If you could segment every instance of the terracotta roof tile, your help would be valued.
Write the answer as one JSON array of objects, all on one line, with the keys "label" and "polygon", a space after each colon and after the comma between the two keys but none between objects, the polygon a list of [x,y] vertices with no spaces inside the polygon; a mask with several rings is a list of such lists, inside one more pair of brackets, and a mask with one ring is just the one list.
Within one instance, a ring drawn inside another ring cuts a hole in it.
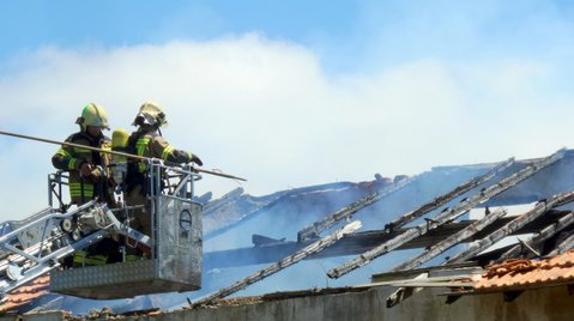
[{"label": "terracotta roof tile", "polygon": [[476,291],[491,291],[498,290],[519,289],[534,286],[539,286],[568,283],[574,283],[574,251],[570,251],[565,253],[551,258],[540,260],[527,260],[525,259],[511,260],[498,264],[490,266],[486,272],[477,280],[474,286]]},{"label": "terracotta roof tile", "polygon": [[0,313],[5,313],[11,311],[16,311],[36,299],[48,293],[48,291],[50,280],[49,275],[45,275],[38,278],[27,284],[17,288],[5,296],[0,303]]}]

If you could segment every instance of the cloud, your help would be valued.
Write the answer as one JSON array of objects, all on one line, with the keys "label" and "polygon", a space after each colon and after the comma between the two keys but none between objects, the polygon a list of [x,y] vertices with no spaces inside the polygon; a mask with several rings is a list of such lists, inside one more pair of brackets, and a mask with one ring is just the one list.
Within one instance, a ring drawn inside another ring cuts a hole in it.
[{"label": "cloud", "polygon": [[[6,111],[0,119],[0,128],[19,131],[54,139],[63,139],[77,129],[73,123],[85,103],[92,101],[106,105],[113,127],[128,127],[143,100],[152,99],[164,104],[170,124],[163,134],[177,147],[190,150],[201,156],[208,168],[218,168],[250,179],[244,186],[251,194],[263,194],[286,188],[342,180],[366,180],[376,172],[388,175],[417,173],[436,165],[497,161],[513,155],[520,157],[540,156],[569,143],[572,98],[570,93],[538,89],[540,84],[560,82],[560,65],[521,57],[507,57],[503,60],[454,63],[438,59],[418,59],[362,74],[330,75],[322,70],[319,57],[313,50],[295,43],[270,40],[258,33],[197,42],[169,42],[164,44],[109,48],[44,48],[19,60],[18,67],[0,77],[0,94]],[[4,186],[0,202],[7,205],[0,210],[0,218],[22,218],[45,205],[45,177],[50,168],[50,155],[57,148],[1,137],[0,173]],[[219,194],[237,186],[235,182],[206,176],[199,184],[199,191],[213,190]]]}]

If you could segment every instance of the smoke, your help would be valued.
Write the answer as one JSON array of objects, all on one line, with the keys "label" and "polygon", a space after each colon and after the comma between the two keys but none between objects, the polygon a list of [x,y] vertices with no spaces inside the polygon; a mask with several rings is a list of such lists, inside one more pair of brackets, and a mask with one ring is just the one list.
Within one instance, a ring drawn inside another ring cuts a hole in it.
[{"label": "smoke", "polygon": [[[437,59],[417,59],[367,73],[330,75],[321,68],[320,59],[312,49],[294,43],[271,40],[257,33],[198,42],[175,42],[114,48],[43,48],[23,58],[0,79],[0,91],[4,105],[11,110],[0,119],[0,128],[62,140],[77,129],[73,123],[84,103],[95,101],[107,107],[112,127],[128,128],[138,107],[145,99],[160,101],[165,107],[170,124],[163,134],[178,148],[190,150],[201,156],[208,168],[217,168],[250,179],[244,186],[250,194],[265,194],[288,188],[342,180],[358,181],[370,178],[376,171],[388,176],[421,172],[435,165],[495,161],[514,155],[518,157],[531,157],[546,154],[568,143],[570,118],[574,112],[567,108],[572,100],[569,92],[555,97],[549,92],[536,90],[539,84],[555,80],[559,65],[523,58],[460,64]],[[14,206],[0,210],[0,218],[21,218],[45,205],[45,175],[51,168],[49,160],[56,148],[4,138],[0,141],[4,156],[0,160],[0,175],[8,188],[0,196],[0,202]],[[198,185],[199,193],[211,190],[219,195],[238,186],[236,182],[206,176]],[[28,200],[15,205],[13,200]]]},{"label": "smoke", "polygon": [[[364,184],[337,186],[319,186],[300,192],[293,191],[264,207],[260,213],[243,220],[240,225],[205,241],[204,252],[251,247],[251,235],[258,234],[278,239],[285,238],[289,241],[295,241],[298,231],[318,220],[337,211],[364,196],[368,191],[364,189]],[[326,274],[328,270],[353,258],[355,256],[320,258],[301,262],[242,291],[237,295],[252,295],[284,290],[291,290],[330,286],[336,287],[369,282],[372,274],[385,271],[417,253],[421,249],[393,251],[370,264],[342,278],[334,280],[329,279]],[[469,169],[462,170],[444,170],[425,173],[399,191],[364,209],[355,214],[354,218],[362,221],[364,231],[382,230],[386,223],[401,215],[430,201],[436,197],[451,190],[471,178],[483,174],[485,169]],[[237,264],[236,258],[229,255],[217,257],[228,262],[215,262],[212,257],[207,256],[205,261],[204,288],[200,292],[188,294],[191,298],[198,298],[218,288],[229,285],[266,266],[265,265],[228,267]],[[443,260],[448,253],[440,256],[438,260]],[[414,224],[425,223],[420,218]],[[330,232],[324,231],[321,235],[326,236]],[[345,222],[339,222],[338,227],[342,226]],[[266,256],[259,253],[259,258]],[[460,200],[461,196],[451,203]],[[285,256],[292,253],[283,253]],[[214,265],[220,268],[213,269]]]},{"label": "smoke", "polygon": [[[279,190],[334,181],[362,181],[379,172],[386,176],[421,173],[433,166],[497,161],[513,156],[524,158],[546,155],[569,143],[572,110],[572,19],[555,4],[542,1],[505,2],[485,1],[481,4],[434,2],[371,1],[362,6],[361,21],[354,28],[356,40],[342,44],[339,38],[313,39],[309,42],[281,41],[259,33],[243,33],[236,36],[221,36],[203,41],[169,41],[160,43],[109,47],[42,47],[0,66],[0,94],[3,104],[0,128],[61,140],[77,129],[73,123],[83,105],[93,100],[107,107],[112,127],[128,128],[138,107],[144,100],[153,99],[165,105],[170,125],[163,133],[175,146],[198,153],[208,168],[218,168],[250,179],[243,186],[249,194],[267,194]],[[58,147],[1,138],[0,176],[2,181],[0,220],[25,218],[47,205],[46,175],[53,170],[49,159]],[[217,249],[248,246],[251,233],[293,239],[298,229],[351,200],[317,199],[321,206],[294,202],[243,225],[241,233],[222,235],[205,246]],[[387,269],[410,252],[395,253],[337,281],[327,279],[325,271],[346,261],[348,257],[306,261],[253,286],[240,295],[314,286],[337,286],[367,282],[370,275]],[[382,226],[391,216],[413,205],[414,200],[395,199],[395,207],[377,208],[358,216],[383,213],[365,224],[369,229]],[[211,271],[209,277],[221,283],[208,286],[225,286],[262,266]],[[238,186],[236,182],[206,176],[198,184],[198,194],[211,190],[218,196]],[[162,295],[166,302],[183,302],[186,296],[199,297],[200,293]],[[160,34],[184,29],[177,23],[157,29]],[[191,21],[184,14],[180,21]],[[437,184],[437,191],[447,187]],[[215,14],[219,25],[223,20]]]}]

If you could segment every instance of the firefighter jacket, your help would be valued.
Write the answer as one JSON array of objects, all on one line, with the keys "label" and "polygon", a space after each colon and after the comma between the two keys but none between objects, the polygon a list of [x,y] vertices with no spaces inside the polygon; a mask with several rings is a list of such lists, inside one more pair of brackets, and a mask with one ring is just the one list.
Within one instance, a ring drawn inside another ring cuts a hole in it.
[{"label": "firefighter jacket", "polygon": [[[155,131],[145,131],[140,129],[130,135],[128,142],[128,149],[130,153],[140,156],[151,158],[155,158],[174,163],[186,163],[190,162],[193,156],[191,153],[177,149],[171,145],[160,135]],[[141,189],[145,194],[146,184],[145,178],[148,164],[144,161],[130,160],[128,167],[128,173],[126,178],[127,190],[129,193],[136,186],[144,187]]]},{"label": "firefighter jacket", "polygon": [[[83,149],[78,147],[62,146],[52,158],[52,163],[55,168],[69,172],[69,190],[72,203],[80,205],[98,197],[102,200],[107,201],[113,200],[110,192],[107,172],[110,161],[110,154]],[[111,141],[104,135],[95,138],[82,131],[72,135],[66,139],[66,142],[99,148],[106,150],[111,150]],[[80,176],[80,167],[86,162],[96,166],[101,166],[101,169],[93,172],[93,174],[86,177]],[[102,168],[104,172],[101,172]]]}]

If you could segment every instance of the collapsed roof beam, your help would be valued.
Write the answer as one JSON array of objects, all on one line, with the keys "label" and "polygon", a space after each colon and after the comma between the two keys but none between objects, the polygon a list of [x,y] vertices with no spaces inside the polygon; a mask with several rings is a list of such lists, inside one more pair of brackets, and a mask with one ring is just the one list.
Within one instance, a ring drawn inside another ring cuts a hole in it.
[{"label": "collapsed roof beam", "polygon": [[[349,218],[360,210],[373,204],[384,198],[389,196],[400,190],[415,180],[419,176],[417,176],[403,180],[384,189],[379,193],[372,193],[324,218],[306,227],[297,233],[299,242],[318,237],[320,233],[329,228],[341,220]],[[449,202],[455,198],[483,184],[514,164],[514,157],[507,160],[496,165],[485,174],[474,178],[457,187],[450,192],[440,196],[428,203],[388,224],[386,228],[390,230],[393,228],[399,228]]]},{"label": "collapsed roof beam", "polygon": [[[312,243],[311,241],[300,243],[293,241],[285,241],[281,241],[252,247],[215,251],[204,253],[204,269],[209,270],[215,268],[224,268],[257,264],[264,264],[277,261],[293,252],[297,251]],[[364,252],[378,245],[391,239],[405,231],[404,228],[389,233],[382,230],[377,230],[358,232],[346,237],[327,249],[305,259],[315,259],[329,257],[356,255]],[[428,248],[461,230],[476,222],[475,220],[465,220],[460,222],[445,224],[431,231],[424,235],[402,245],[398,250],[421,248]],[[553,210],[515,232],[514,235],[535,233],[546,227],[570,212]],[[504,216],[463,242],[479,240],[505,225],[516,217]]]},{"label": "collapsed roof beam", "polygon": [[494,167],[485,174],[479,177],[475,177],[447,193],[437,197],[433,200],[408,213],[403,215],[387,224],[384,228],[391,230],[401,227],[448,203],[457,197],[479,186],[493,178],[514,164],[514,158],[509,159],[500,163]]},{"label": "collapsed roof beam", "polygon": [[[567,227],[574,223],[574,212],[570,212],[570,213],[562,217],[557,221],[549,225],[534,236],[525,242],[526,245],[533,248],[537,248],[541,244],[548,239],[552,237]],[[498,261],[502,261],[518,256],[521,252],[523,248],[523,244],[517,244],[511,248],[499,257]]]},{"label": "collapsed roof beam", "polygon": [[[574,201],[574,193],[565,193],[553,197],[548,201],[539,202],[533,209],[519,216],[493,232],[486,237],[482,239],[476,244],[471,245],[469,249],[457,255],[443,264],[447,265],[459,263],[466,261],[470,258],[486,249],[505,237],[519,230],[553,208],[561,206],[570,202]],[[462,237],[464,230],[442,241],[432,248],[413,260],[410,260],[400,265],[396,269],[405,270],[415,266],[418,263],[423,263],[431,259],[431,256],[426,253],[438,255],[450,247],[456,244],[455,241],[463,241],[455,235]],[[413,294],[413,290],[408,291],[402,286],[387,297],[387,307],[392,307],[405,300]],[[490,214],[472,225],[490,224]],[[465,230],[469,230],[470,227]]]},{"label": "collapsed roof beam", "polygon": [[267,267],[252,274],[228,287],[219,290],[208,296],[190,304],[192,308],[208,304],[214,300],[221,299],[241,290],[254,283],[259,281],[288,267],[299,262],[307,257],[319,252],[332,245],[347,235],[354,233],[357,230],[361,228],[361,221],[355,221],[332,233],[332,234],[313,243],[301,250],[294,253]]},{"label": "collapsed roof beam", "polygon": [[404,179],[390,185],[382,189],[382,191],[369,194],[343,208],[342,208],[331,214],[324,217],[310,225],[300,230],[297,234],[298,242],[301,242],[317,238],[324,231],[330,228],[338,222],[342,220],[350,218],[357,212],[402,189],[414,181],[419,176],[415,176],[410,178]]},{"label": "collapsed roof beam", "polygon": [[[487,213],[484,218],[477,221],[424,251],[424,252],[390,270],[392,272],[410,270],[432,259],[459,243],[472,237],[505,215],[506,211],[502,210],[498,210],[492,213]],[[416,292],[418,292],[417,289],[407,289],[404,287],[400,287],[388,296],[386,301],[389,308],[405,300]],[[412,279],[418,278],[424,275],[420,274]]]},{"label": "collapsed roof beam", "polygon": [[570,249],[574,247],[574,234],[572,234],[560,243],[553,251],[548,254],[548,256],[554,256],[565,252]]},{"label": "collapsed roof beam", "polygon": [[398,248],[402,245],[420,236],[425,234],[430,230],[435,229],[443,224],[456,219],[476,206],[505,191],[530,177],[544,168],[563,158],[564,154],[564,150],[561,150],[549,156],[531,164],[519,171],[501,180],[482,190],[478,193],[468,198],[463,199],[458,205],[447,211],[441,213],[427,224],[421,224],[415,227],[409,229],[400,235],[360,255],[354,259],[330,270],[327,274],[330,278],[338,278],[350,272],[367,264],[373,260],[385,254]]},{"label": "collapsed roof beam", "polygon": [[469,226],[448,237],[435,245],[429,248],[422,253],[409,260],[408,260],[392,269],[391,271],[409,270],[425,263],[459,243],[470,238],[506,214],[506,211],[502,210],[497,210],[492,213],[486,214],[484,218],[478,220]]},{"label": "collapsed roof beam", "polygon": [[521,215],[510,222],[503,227],[495,231],[475,244],[473,244],[466,250],[456,255],[446,262],[446,264],[450,264],[465,261],[473,257],[508,235],[521,228],[525,225],[533,221],[550,210],[574,201],[574,192],[565,193],[557,195],[547,200],[541,201],[535,205],[533,209]]}]

